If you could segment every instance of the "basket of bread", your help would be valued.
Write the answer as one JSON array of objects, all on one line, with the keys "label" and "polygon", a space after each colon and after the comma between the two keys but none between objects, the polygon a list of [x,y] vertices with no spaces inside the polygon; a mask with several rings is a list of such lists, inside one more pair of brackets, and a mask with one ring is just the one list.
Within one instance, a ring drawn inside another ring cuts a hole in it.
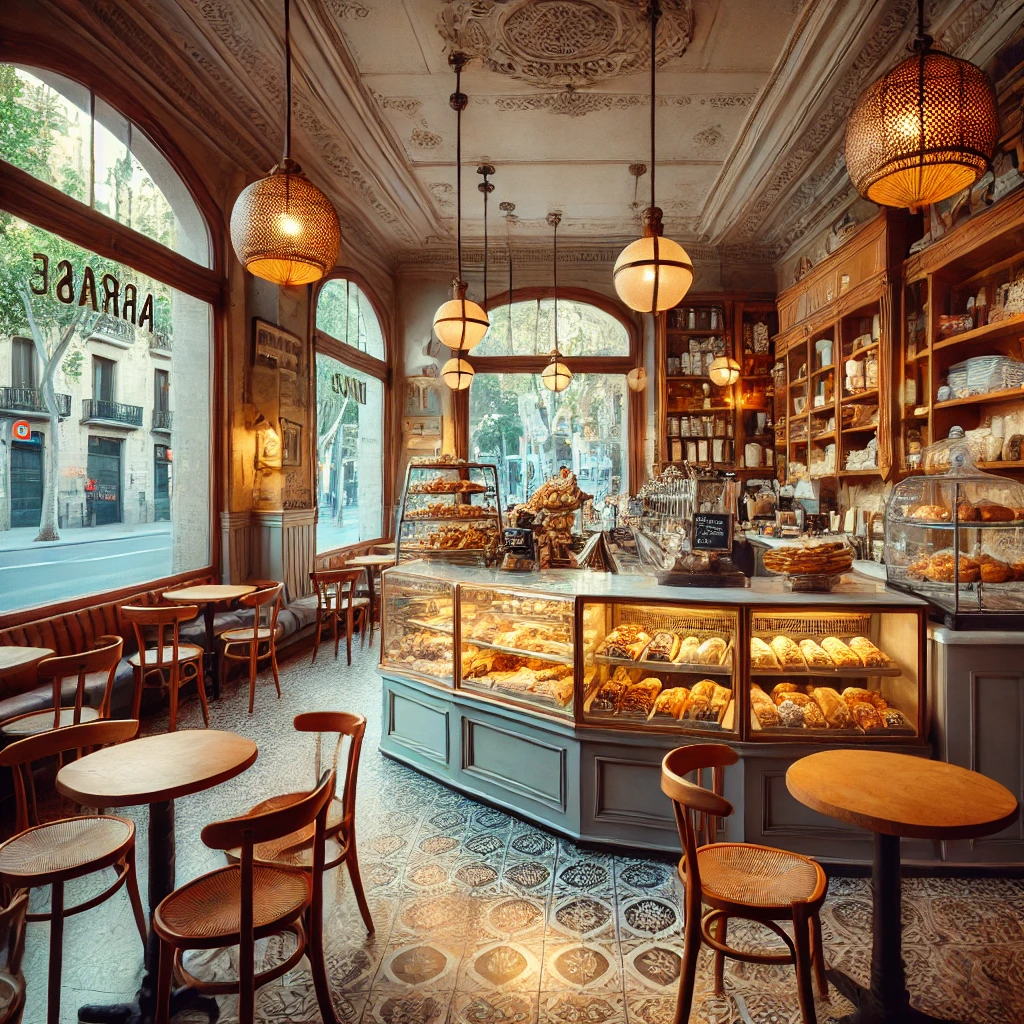
[{"label": "basket of bread", "polygon": [[763,556],[764,567],[770,572],[786,576],[787,586],[792,590],[802,592],[830,592],[841,579],[843,574],[852,568],[853,551],[845,541],[830,541],[826,542],[798,545],[789,545],[768,551]]}]

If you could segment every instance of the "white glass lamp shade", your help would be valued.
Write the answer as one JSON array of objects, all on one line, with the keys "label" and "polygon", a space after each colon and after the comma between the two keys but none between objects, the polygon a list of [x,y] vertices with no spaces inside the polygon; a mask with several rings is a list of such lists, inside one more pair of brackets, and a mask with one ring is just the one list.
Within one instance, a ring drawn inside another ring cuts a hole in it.
[{"label": "white glass lamp shade", "polygon": [[317,281],[332,269],[338,261],[341,237],[340,225],[334,208],[324,193],[309,181],[292,162],[286,170],[275,170],[268,176],[247,186],[236,199],[230,219],[230,235],[237,258],[247,270],[256,276],[282,286],[299,286]]},{"label": "white glass lamp shade", "polygon": [[613,272],[613,279],[618,296],[630,308],[638,312],[657,313],[674,307],[684,298],[692,283],[694,274],[691,260],[681,245],[660,235],[645,235],[626,246],[617,258]]},{"label": "white glass lamp shade", "polygon": [[730,357],[721,356],[715,359],[708,368],[709,377],[714,384],[721,386],[733,385],[739,378],[741,370],[739,363]]},{"label": "white glass lamp shade", "polygon": [[465,352],[470,350],[481,342],[489,328],[489,321],[486,311],[476,303],[466,298],[464,292],[442,304],[435,315],[433,325],[436,334],[441,343],[455,352]]},{"label": "white glass lamp shade", "polygon": [[547,389],[557,393],[565,390],[568,386],[572,379],[572,374],[568,367],[554,355],[551,361],[543,370],[541,376],[542,383]]},{"label": "white glass lamp shade", "polygon": [[461,391],[470,387],[475,372],[471,364],[466,360],[459,357],[453,357],[446,362],[442,368],[441,375],[446,385],[454,391]]},{"label": "white glass lamp shade", "polygon": [[642,367],[634,367],[627,375],[626,382],[630,390],[636,392],[641,392],[646,389],[647,381],[647,377],[646,370]]}]

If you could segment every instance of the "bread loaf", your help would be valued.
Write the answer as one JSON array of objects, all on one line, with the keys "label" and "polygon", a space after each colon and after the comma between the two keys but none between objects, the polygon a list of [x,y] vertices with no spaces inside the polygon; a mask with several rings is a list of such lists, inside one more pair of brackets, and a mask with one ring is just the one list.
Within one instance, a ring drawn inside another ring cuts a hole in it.
[{"label": "bread loaf", "polygon": [[698,682],[691,688],[691,700],[711,699],[718,685],[712,680],[705,679]]},{"label": "bread loaf", "polygon": [[806,669],[807,665],[798,645],[789,637],[778,635],[771,641],[770,646],[777,658],[782,669]]},{"label": "bread loaf", "polygon": [[779,724],[786,728],[803,728],[805,725],[805,718],[804,709],[799,706],[790,700],[785,700],[778,705]]},{"label": "bread loaf", "polygon": [[794,693],[799,692],[799,686],[792,682],[780,682],[774,686],[771,692],[771,698],[777,705]]},{"label": "bread loaf", "polygon": [[815,687],[811,697],[819,708],[829,728],[850,728],[852,719],[849,710],[837,691],[830,687]]},{"label": "bread loaf", "polygon": [[633,624],[624,624],[615,628],[605,638],[599,647],[597,653],[637,660],[650,640],[650,636],[638,626]]},{"label": "bread loaf", "polygon": [[1016,514],[1012,508],[991,501],[983,500],[977,503],[976,506],[980,520],[984,522],[1012,522],[1015,518]]},{"label": "bread loaf", "polygon": [[645,652],[645,660],[659,662],[672,662],[678,654],[682,639],[677,634],[667,631],[656,631],[653,636]]},{"label": "bread loaf", "polygon": [[841,696],[850,708],[857,703],[870,703],[879,711],[885,710],[888,705],[882,694],[878,691],[857,687],[847,687],[842,692]]},{"label": "bread loaf", "polygon": [[648,717],[657,697],[660,693],[662,685],[659,679],[652,677],[648,677],[630,686],[619,700],[618,709],[618,714]]},{"label": "bread loaf", "polygon": [[763,640],[757,637],[751,637],[751,667],[757,669],[777,670],[781,667],[773,649]]},{"label": "bread loaf", "polygon": [[868,639],[858,635],[850,640],[849,645],[865,667],[888,667],[891,663],[890,659]]},{"label": "bread loaf", "polygon": [[859,667],[862,663],[857,654],[841,640],[835,637],[826,637],[821,645],[828,654],[836,667]]},{"label": "bread loaf", "polygon": [[814,640],[809,638],[800,641],[799,646],[807,664],[808,668],[823,667],[831,668],[833,663],[826,651]]},{"label": "bread loaf", "polygon": [[683,717],[689,703],[690,691],[686,686],[676,686],[662,691],[657,697],[654,703],[652,717],[669,717],[677,720]]},{"label": "bread loaf", "polygon": [[753,714],[761,728],[768,728],[779,725],[779,713],[777,707],[764,691],[759,686],[753,685],[750,690],[751,708]]},{"label": "bread loaf", "polygon": [[1021,461],[1022,457],[1022,444],[1024,444],[1024,435],[1018,434],[1014,434],[1006,438],[1003,444],[1002,453],[1002,460],[1005,462],[1014,462]]},{"label": "bread loaf", "polygon": [[854,722],[865,731],[875,731],[884,728],[882,719],[878,711],[872,704],[862,702],[853,704],[849,710]]},{"label": "bread loaf", "polygon": [[719,665],[727,647],[726,642],[722,639],[715,636],[704,641],[698,648],[696,663],[706,665]]},{"label": "bread loaf", "polygon": [[589,709],[596,712],[614,713],[617,709],[620,699],[627,690],[629,685],[628,681],[617,679],[613,677],[601,685]]}]

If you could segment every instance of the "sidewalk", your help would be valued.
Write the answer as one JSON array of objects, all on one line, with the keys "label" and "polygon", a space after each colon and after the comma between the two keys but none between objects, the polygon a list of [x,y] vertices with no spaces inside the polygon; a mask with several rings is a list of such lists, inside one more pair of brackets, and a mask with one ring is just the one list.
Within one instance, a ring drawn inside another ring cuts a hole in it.
[{"label": "sidewalk", "polygon": [[35,539],[39,532],[38,527],[22,527],[0,532],[0,552],[31,549],[42,550],[77,544],[122,540],[129,537],[147,537],[171,534],[172,523],[164,521],[160,522],[140,524],[111,524],[94,527],[69,527],[60,529],[60,539],[56,541],[35,543]]}]

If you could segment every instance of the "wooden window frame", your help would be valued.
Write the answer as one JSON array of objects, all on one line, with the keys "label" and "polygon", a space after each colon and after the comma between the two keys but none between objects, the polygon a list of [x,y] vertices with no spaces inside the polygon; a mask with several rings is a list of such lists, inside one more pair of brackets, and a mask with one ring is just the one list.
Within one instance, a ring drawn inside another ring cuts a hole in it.
[{"label": "wooden window frame", "polygon": [[[559,288],[558,299],[593,306],[612,316],[626,329],[629,341],[629,354],[620,356],[562,356],[562,360],[573,374],[627,375],[631,369],[643,365],[641,327],[637,318],[606,296],[585,289]],[[644,442],[646,430],[646,391],[635,392],[627,388],[627,487],[633,494],[644,479]],[[472,350],[467,356],[477,374],[539,374],[550,361],[550,356],[473,356]],[[469,448],[469,400],[471,388],[453,393],[454,432],[456,455],[467,459]],[[535,301],[554,297],[554,288],[545,286],[512,289],[511,303]],[[490,310],[510,304],[509,292],[505,291],[484,302],[485,309]]]}]

